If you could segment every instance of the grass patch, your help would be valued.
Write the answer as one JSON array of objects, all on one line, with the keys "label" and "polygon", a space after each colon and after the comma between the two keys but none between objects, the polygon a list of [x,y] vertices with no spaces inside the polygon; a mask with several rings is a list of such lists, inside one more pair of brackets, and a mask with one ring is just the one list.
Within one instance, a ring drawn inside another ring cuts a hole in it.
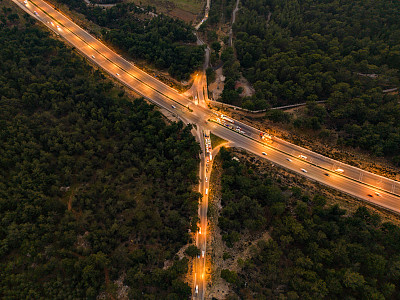
[{"label": "grass patch", "polygon": [[175,7],[191,13],[195,15],[199,14],[203,7],[205,3],[205,1],[201,0],[177,0],[161,1],[142,0],[140,5],[143,7],[147,5],[155,6],[157,8],[157,12],[159,13],[163,12],[163,13],[167,12],[171,10]]},{"label": "grass patch", "polygon": [[227,141],[223,139],[218,136],[217,136],[212,133],[210,133],[211,144],[212,148],[216,148],[219,145],[227,142]]}]

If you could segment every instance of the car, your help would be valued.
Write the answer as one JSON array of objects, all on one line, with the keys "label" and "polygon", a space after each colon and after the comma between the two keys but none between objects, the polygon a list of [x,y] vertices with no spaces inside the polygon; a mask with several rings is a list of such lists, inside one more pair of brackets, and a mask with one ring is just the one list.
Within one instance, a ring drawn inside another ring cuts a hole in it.
[{"label": "car", "polygon": [[287,161],[291,162],[293,161],[289,158],[286,158]]},{"label": "car", "polygon": [[59,29],[61,27],[58,25],[55,26]]},{"label": "car", "polygon": [[206,177],[205,176],[205,181],[208,182],[208,178]]},{"label": "car", "polygon": [[201,234],[201,227],[199,227],[199,229],[198,233]]},{"label": "car", "polygon": [[263,152],[262,153],[263,155],[267,155],[267,153]]},{"label": "car", "polygon": [[27,0],[24,0],[24,4],[27,5],[28,4]]},{"label": "car", "polygon": [[50,22],[53,27],[54,25],[54,23],[52,22]]},{"label": "car", "polygon": [[337,168],[335,171],[339,173],[344,173],[344,170],[340,168]]},{"label": "car", "polygon": [[205,189],[205,193],[207,196],[208,192],[208,188]]},{"label": "car", "polygon": [[32,12],[36,15],[38,15],[37,11]]},{"label": "car", "polygon": [[171,105],[172,108],[175,109],[176,109],[176,106],[175,105]]},{"label": "car", "polygon": [[203,259],[205,255],[205,251],[203,249],[202,253],[202,257]]},{"label": "car", "polygon": [[198,285],[196,285],[195,290],[195,294],[198,294]]},{"label": "car", "polygon": [[368,197],[373,197],[373,195],[371,194],[367,194]]},{"label": "car", "polygon": [[379,197],[381,197],[381,194],[377,192],[375,192],[375,195]]},{"label": "car", "polygon": [[208,162],[206,163],[209,163],[209,159],[208,156],[206,161]]},{"label": "car", "polygon": [[307,159],[307,157],[303,155],[299,155],[299,158],[306,159]]},{"label": "car", "polygon": [[94,59],[95,59],[95,56],[93,55],[90,56]]},{"label": "car", "polygon": [[120,74],[118,73],[116,73],[116,76],[120,76]]},{"label": "car", "polygon": [[328,173],[324,173],[324,175],[329,177],[330,175]]},{"label": "car", "polygon": [[303,168],[300,170],[305,173],[309,172]]}]

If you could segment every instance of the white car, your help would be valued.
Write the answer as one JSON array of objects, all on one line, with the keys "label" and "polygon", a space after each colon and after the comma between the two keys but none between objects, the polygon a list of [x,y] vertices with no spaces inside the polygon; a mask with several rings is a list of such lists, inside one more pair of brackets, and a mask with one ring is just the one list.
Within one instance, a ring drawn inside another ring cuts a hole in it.
[{"label": "white car", "polygon": [[381,197],[381,194],[377,192],[375,192],[375,195],[379,197]]},{"label": "white car", "polygon": [[60,26],[58,25],[55,26],[59,29],[60,29]]},{"label": "white car", "polygon": [[262,153],[263,155],[267,155],[267,153],[263,152]]},{"label": "white car", "polygon": [[203,259],[205,255],[205,251],[203,249],[202,253],[202,257]]},{"label": "white car", "polygon": [[199,229],[198,233],[201,234],[201,227],[199,227]]},{"label": "white car", "polygon": [[307,157],[303,155],[299,155],[299,158],[306,159],[307,159]]},{"label": "white car", "polygon": [[28,4],[27,0],[24,0],[24,4],[27,5]]},{"label": "white car", "polygon": [[172,105],[170,106],[174,109],[176,109],[176,106]]},{"label": "white car", "polygon": [[118,73],[116,73],[116,76],[120,76],[120,74]]},{"label": "white car", "polygon": [[95,59],[95,56],[93,55],[90,56],[94,59]]},{"label": "white car", "polygon": [[307,170],[306,170],[302,168],[301,171],[305,173],[307,173]]},{"label": "white car", "polygon": [[207,196],[208,192],[208,188],[205,189],[205,193]]},{"label": "white car", "polygon": [[38,15],[37,11],[32,12],[36,15]]},{"label": "white car", "polygon": [[208,178],[206,176],[205,178],[205,182],[208,182]]},{"label": "white car", "polygon": [[293,161],[289,158],[286,158],[287,161],[291,162]]},{"label": "white car", "polygon": [[196,285],[195,290],[195,294],[198,294],[198,285]]}]

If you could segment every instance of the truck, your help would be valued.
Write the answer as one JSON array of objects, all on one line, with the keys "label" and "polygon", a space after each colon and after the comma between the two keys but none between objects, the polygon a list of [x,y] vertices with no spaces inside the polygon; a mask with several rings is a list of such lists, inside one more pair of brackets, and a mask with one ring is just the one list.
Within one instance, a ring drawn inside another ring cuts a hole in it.
[{"label": "truck", "polygon": [[229,122],[234,124],[235,122],[235,121],[222,114],[221,115],[221,119]]}]

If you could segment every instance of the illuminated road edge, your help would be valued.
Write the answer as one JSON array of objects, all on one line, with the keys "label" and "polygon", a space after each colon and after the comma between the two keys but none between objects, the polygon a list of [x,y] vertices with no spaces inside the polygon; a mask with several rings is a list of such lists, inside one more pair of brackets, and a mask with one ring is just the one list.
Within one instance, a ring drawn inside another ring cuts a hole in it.
[{"label": "illuminated road edge", "polygon": [[[334,160],[277,138],[273,137],[274,146],[259,140],[259,130],[236,120],[232,120],[232,127],[242,127],[246,132],[240,130],[238,132],[219,123],[208,122],[218,114],[205,107],[198,106],[172,88],[159,81],[127,61],[85,31],[64,15],[42,0],[31,0],[25,5],[23,1],[11,0],[19,7],[62,37],[86,57],[123,84],[157,105],[171,112],[186,123],[193,123],[198,125],[198,129],[211,130],[222,138],[232,142],[232,145],[244,149],[305,177],[336,189],[374,205],[398,214],[400,213],[400,183],[395,181]],[[196,298],[204,299],[205,283],[203,279]],[[340,168],[344,168],[344,174],[339,174],[333,170]],[[204,234],[207,229],[205,223]],[[34,9],[40,11],[35,13]],[[300,157],[305,156],[306,160]]]}]

